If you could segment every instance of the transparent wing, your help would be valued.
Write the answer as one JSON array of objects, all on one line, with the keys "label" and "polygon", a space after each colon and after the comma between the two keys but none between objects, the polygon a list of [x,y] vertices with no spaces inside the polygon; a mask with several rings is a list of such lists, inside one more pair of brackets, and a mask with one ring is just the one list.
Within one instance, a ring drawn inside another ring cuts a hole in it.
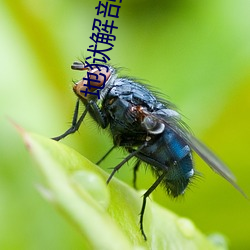
[{"label": "transparent wing", "polygon": [[170,124],[170,128],[180,136],[197,154],[211,167],[214,171],[220,175],[235,187],[241,194],[247,198],[248,198],[241,188],[237,185],[235,176],[233,174],[225,164],[209,149],[201,142],[181,126],[176,125],[172,127]]},{"label": "transparent wing", "polygon": [[237,185],[235,176],[233,174],[225,164],[209,149],[189,132],[185,125],[180,119],[180,117],[173,115],[174,116],[169,115],[169,111],[166,111],[164,115],[163,116],[164,111],[162,112],[161,110],[161,112],[157,114],[157,113],[151,114],[154,118],[159,120],[159,122],[162,122],[165,126],[170,128],[172,130],[183,140],[189,145],[191,149],[197,153],[211,168],[213,170],[220,175],[235,187],[241,194],[247,198],[248,198],[241,188]]}]

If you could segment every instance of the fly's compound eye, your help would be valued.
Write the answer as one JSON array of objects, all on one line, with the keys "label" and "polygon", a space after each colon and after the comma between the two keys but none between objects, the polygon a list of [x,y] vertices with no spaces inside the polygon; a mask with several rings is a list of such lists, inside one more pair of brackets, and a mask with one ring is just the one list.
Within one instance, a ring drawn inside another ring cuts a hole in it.
[{"label": "fly's compound eye", "polygon": [[76,83],[76,84],[73,88],[74,92],[80,97],[81,97],[87,100],[90,95],[86,95],[88,94],[97,95],[99,96],[99,91],[105,87],[105,83],[107,82],[110,77],[111,73],[108,66],[101,66],[97,67],[93,66],[91,67],[81,62],[74,62],[71,67],[72,69],[77,70],[87,70],[87,74],[83,79]]},{"label": "fly's compound eye", "polygon": [[154,118],[155,117],[146,116],[143,121],[142,124],[146,129],[149,133],[154,134],[159,134],[163,132],[165,128],[165,125]]}]

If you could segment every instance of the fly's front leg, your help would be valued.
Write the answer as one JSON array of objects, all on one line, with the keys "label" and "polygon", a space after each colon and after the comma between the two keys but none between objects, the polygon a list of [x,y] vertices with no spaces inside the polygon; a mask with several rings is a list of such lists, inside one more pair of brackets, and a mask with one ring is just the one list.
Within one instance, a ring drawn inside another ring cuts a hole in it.
[{"label": "fly's front leg", "polygon": [[51,138],[54,140],[58,141],[64,138],[70,134],[75,133],[79,128],[87,113],[89,112],[96,121],[100,124],[102,128],[105,128],[107,125],[106,117],[105,116],[101,111],[97,104],[93,101],[91,100],[86,106],[86,108],[78,120],[79,106],[80,102],[79,98],[76,103],[71,127],[64,133],[61,135],[57,137]]},{"label": "fly's front leg", "polygon": [[89,106],[89,112],[90,114],[95,120],[103,129],[107,127],[108,124],[106,116],[101,110],[97,104],[97,103],[92,100],[88,102]]},{"label": "fly's front leg", "polygon": [[79,98],[76,103],[71,127],[64,133],[62,135],[52,138],[54,140],[58,141],[62,139],[70,134],[71,134],[77,131],[79,128],[82,122],[88,111],[88,106],[87,104],[86,108],[82,114],[78,121],[77,122],[78,117],[79,107]]}]

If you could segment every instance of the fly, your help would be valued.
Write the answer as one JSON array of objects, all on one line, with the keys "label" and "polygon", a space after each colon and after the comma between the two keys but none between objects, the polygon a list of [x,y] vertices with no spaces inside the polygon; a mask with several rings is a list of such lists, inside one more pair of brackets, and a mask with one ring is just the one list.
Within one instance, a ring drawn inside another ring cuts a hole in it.
[{"label": "fly", "polygon": [[[109,183],[116,172],[127,162],[134,157],[137,159],[134,169],[134,187],[136,180],[136,172],[142,163],[148,164],[157,178],[148,190],[144,193],[140,216],[140,229],[145,240],[146,240],[146,235],[143,228],[143,218],[146,206],[147,197],[152,193],[159,184],[163,185],[170,196],[176,197],[184,193],[195,173],[194,164],[192,157],[192,151],[194,151],[216,172],[229,182],[240,192],[246,197],[244,193],[236,183],[236,179],[232,173],[222,161],[202,143],[198,140],[190,133],[181,119],[180,114],[175,110],[175,106],[168,101],[159,98],[144,85],[126,77],[118,77],[116,69],[108,65],[97,65],[96,67],[79,62],[74,62],[71,68],[77,70],[87,70],[87,74],[89,78],[84,78],[74,85],[73,90],[78,98],[75,109],[71,127],[63,134],[53,139],[57,141],[78,130],[87,113],[91,115],[95,122],[100,125],[102,129],[108,129],[113,137],[113,146],[98,163],[100,163],[115,147],[121,147],[125,148],[128,154],[123,161],[114,168],[106,183]],[[84,112],[78,117],[80,101],[84,104],[85,108]]]}]

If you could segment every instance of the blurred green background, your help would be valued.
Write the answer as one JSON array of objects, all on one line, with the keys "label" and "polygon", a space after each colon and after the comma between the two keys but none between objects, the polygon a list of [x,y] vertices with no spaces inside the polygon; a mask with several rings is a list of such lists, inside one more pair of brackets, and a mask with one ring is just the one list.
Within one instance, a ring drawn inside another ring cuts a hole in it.
[{"label": "blurred green background", "polygon": [[[8,120],[8,116],[26,129],[50,137],[59,135],[69,127],[76,99],[72,92],[72,81],[83,77],[82,73],[71,71],[70,66],[73,61],[88,55],[86,50],[91,43],[90,37],[93,20],[96,16],[97,1],[41,0],[35,1],[1,1],[0,8],[0,137],[0,249],[81,249],[82,237],[52,206],[42,199],[34,187],[39,181],[39,176],[18,134]],[[125,74],[143,79],[168,96],[179,108],[194,133],[228,164],[237,177],[239,185],[250,195],[249,177],[250,103],[250,1],[246,0],[196,1],[192,0],[162,1],[123,1],[120,11],[120,18],[114,21],[119,28],[115,31],[116,39],[113,50],[109,54],[112,64],[127,68]],[[196,179],[184,197],[175,201],[166,196],[161,187],[152,195],[156,201],[182,216],[190,218],[206,235],[217,231],[227,236],[230,243],[230,249],[250,249],[250,203],[229,184],[209,169],[201,160],[196,157],[196,167],[203,177]],[[110,148],[112,142],[105,132],[97,129],[96,125],[88,118],[81,127],[80,131],[62,141],[95,162]],[[146,189],[154,180],[149,170],[142,168],[139,173],[138,187]],[[123,151],[117,150],[101,166],[106,169],[115,166],[124,156]],[[117,177],[130,184],[132,183],[132,163],[119,170]]]}]

